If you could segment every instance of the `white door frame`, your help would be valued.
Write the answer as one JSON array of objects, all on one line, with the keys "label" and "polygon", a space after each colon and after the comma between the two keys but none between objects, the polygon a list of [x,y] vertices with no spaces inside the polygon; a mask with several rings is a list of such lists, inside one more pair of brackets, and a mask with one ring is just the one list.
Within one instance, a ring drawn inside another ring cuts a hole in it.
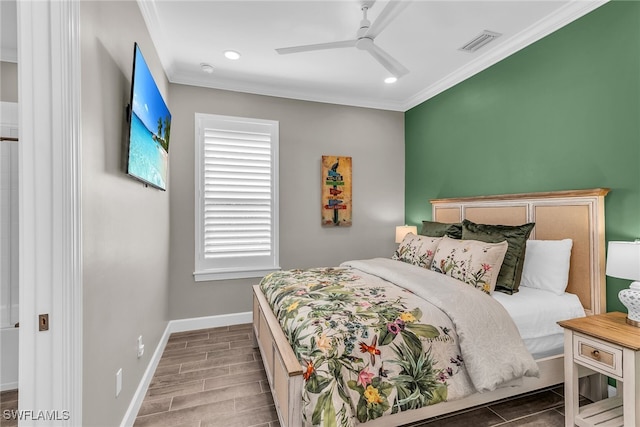
[{"label": "white door frame", "polygon": [[[18,36],[19,134],[19,274],[20,280],[19,409],[23,415],[19,425],[69,426],[82,424],[82,264],[81,215],[80,33],[80,2],[76,0],[17,1]],[[50,330],[39,333],[39,314],[49,314]],[[40,411],[50,411],[39,419]]]}]

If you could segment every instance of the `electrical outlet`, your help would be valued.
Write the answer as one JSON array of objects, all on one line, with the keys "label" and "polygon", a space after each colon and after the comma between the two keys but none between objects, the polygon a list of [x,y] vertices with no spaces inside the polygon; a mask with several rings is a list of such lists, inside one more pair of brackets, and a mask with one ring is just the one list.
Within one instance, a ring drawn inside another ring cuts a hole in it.
[{"label": "electrical outlet", "polygon": [[144,345],[142,342],[142,336],[140,336],[138,337],[137,346],[137,357],[140,358],[143,356],[144,352]]},{"label": "electrical outlet", "polygon": [[122,389],[122,368],[121,368],[117,371],[116,376],[116,397],[118,397]]}]

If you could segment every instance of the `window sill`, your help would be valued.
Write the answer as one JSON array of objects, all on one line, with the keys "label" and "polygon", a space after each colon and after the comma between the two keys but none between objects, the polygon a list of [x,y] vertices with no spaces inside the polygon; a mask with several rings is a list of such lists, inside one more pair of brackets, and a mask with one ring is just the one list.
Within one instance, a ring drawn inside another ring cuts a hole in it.
[{"label": "window sill", "polygon": [[281,270],[281,267],[270,267],[272,268],[242,270],[238,269],[231,269],[207,270],[197,271],[193,273],[195,282],[237,279],[250,278],[261,278],[270,273]]}]

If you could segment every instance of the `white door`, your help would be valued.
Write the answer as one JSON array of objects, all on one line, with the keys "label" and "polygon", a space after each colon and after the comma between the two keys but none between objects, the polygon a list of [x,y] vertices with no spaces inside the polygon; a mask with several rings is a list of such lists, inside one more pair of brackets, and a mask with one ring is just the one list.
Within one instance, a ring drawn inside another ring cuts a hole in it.
[{"label": "white door", "polygon": [[[20,138],[19,151],[19,239],[20,327],[19,408],[22,418],[19,422],[20,426],[82,425],[82,324],[80,170],[80,51],[79,26],[80,2],[72,0],[31,2],[18,1],[17,8],[18,27],[19,101]],[[48,314],[48,331],[39,331],[39,314]]]}]

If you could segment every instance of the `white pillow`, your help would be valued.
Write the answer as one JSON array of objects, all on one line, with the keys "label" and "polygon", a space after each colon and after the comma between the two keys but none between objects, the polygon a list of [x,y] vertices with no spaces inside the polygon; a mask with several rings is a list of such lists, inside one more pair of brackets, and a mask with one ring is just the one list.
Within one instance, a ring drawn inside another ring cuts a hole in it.
[{"label": "white pillow", "polygon": [[558,295],[564,295],[568,282],[572,244],[572,239],[565,239],[561,240],[528,240],[526,244],[526,248],[521,283],[522,286],[550,291]]}]

